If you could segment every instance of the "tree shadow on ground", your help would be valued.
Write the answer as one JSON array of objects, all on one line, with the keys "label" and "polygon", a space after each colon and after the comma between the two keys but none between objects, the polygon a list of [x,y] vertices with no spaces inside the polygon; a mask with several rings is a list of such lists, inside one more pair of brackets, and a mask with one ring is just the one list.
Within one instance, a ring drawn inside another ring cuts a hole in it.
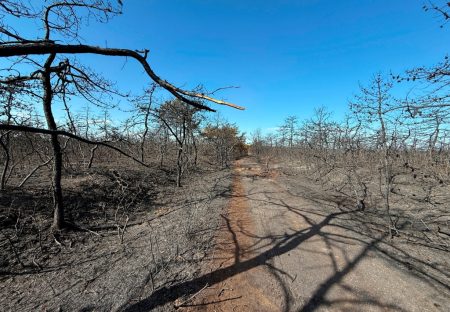
[{"label": "tree shadow on ground", "polygon": [[[312,224],[309,228],[299,231],[293,234],[286,235],[281,239],[271,248],[249,259],[235,263],[224,268],[219,269],[192,280],[177,284],[167,288],[158,289],[148,297],[124,309],[124,311],[149,311],[157,307],[173,301],[181,296],[189,294],[193,294],[197,292],[206,285],[214,285],[223,281],[235,275],[242,273],[259,266],[266,265],[270,259],[288,252],[296,248],[305,241],[319,234],[321,230],[324,226],[328,225],[331,220],[340,215],[351,213],[351,211],[343,212],[330,213],[320,222],[316,224]],[[316,301],[325,294],[327,288],[323,288],[313,299]],[[354,263],[348,266],[347,271],[350,271],[354,265]],[[330,279],[330,283],[333,283],[337,279]],[[342,276],[347,273],[341,273]]]},{"label": "tree shadow on ground", "polygon": [[[293,279],[289,274],[275,267],[272,261],[275,257],[285,254],[301,246],[306,240],[315,239],[322,239],[327,246],[332,246],[339,249],[339,244],[352,242],[364,247],[352,256],[346,255],[346,264],[339,268],[335,261],[335,255],[331,248],[329,255],[334,271],[317,288],[304,304],[298,310],[302,312],[313,311],[320,307],[366,305],[373,307],[395,311],[405,311],[405,309],[395,304],[388,304],[381,302],[369,294],[358,294],[356,290],[349,286],[342,284],[343,279],[365,258],[373,251],[385,256],[385,258],[406,268],[407,273],[420,278],[425,278],[428,283],[449,290],[445,282],[425,270],[418,267],[413,269],[403,261],[404,257],[409,257],[409,263],[422,261],[399,249],[387,248],[383,246],[388,235],[386,231],[374,231],[372,227],[380,228],[382,224],[366,222],[358,218],[360,212],[356,210],[351,210],[338,203],[333,203],[329,198],[317,200],[313,195],[307,199],[316,206],[327,206],[321,210],[294,207],[281,200],[275,198],[272,192],[263,192],[265,199],[254,199],[256,193],[251,190],[246,195],[241,196],[253,201],[257,200],[264,204],[277,206],[289,213],[293,214],[309,225],[305,228],[278,235],[270,235],[262,236],[251,233],[245,228],[235,229],[230,224],[230,220],[224,216],[226,229],[230,232],[235,249],[233,263],[191,280],[173,284],[169,286],[155,290],[150,296],[139,301],[123,307],[123,311],[150,311],[156,308],[170,303],[181,297],[195,294],[207,285],[213,286],[231,277],[261,266],[266,267],[276,280],[283,296],[283,311],[291,311],[295,304],[283,275]],[[327,296],[332,287],[340,287],[355,295],[357,299],[345,299],[329,300]],[[236,230],[250,237],[255,242],[244,249],[240,246],[235,232]],[[325,230],[326,227],[335,227],[344,231],[349,235],[339,235]],[[300,196],[291,193],[290,196],[305,198],[304,193]],[[244,253],[248,256],[243,261],[239,258]],[[347,252],[341,249],[342,254]]]}]

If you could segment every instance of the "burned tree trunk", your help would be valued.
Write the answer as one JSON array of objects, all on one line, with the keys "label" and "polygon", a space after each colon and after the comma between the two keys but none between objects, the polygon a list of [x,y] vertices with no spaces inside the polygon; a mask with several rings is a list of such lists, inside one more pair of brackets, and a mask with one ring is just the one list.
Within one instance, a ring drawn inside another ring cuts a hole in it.
[{"label": "burned tree trunk", "polygon": [[[10,144],[10,131],[6,131],[0,138],[0,144],[2,147],[5,156],[4,165],[1,177],[0,188],[2,190],[4,190],[6,186],[7,174],[9,167],[11,159]],[[11,90],[6,101],[4,114],[6,115],[6,124],[10,125],[12,118],[11,110],[13,103],[13,94]]]},{"label": "burned tree trunk", "polygon": [[5,134],[5,141],[3,141],[3,137],[1,138],[0,139],[0,143],[3,149],[5,156],[4,166],[3,169],[1,179],[1,187],[0,185],[1,190],[5,190],[7,177],[7,173],[9,166],[10,161],[9,138],[9,132]]},{"label": "burned tree trunk", "polygon": [[[64,224],[64,211],[62,189],[61,185],[62,171],[62,155],[61,146],[57,134],[53,133],[51,136],[51,142],[53,154],[53,175],[52,179],[53,197],[53,204],[54,214],[52,226],[53,229],[58,230],[62,228]],[[53,92],[51,82],[51,66],[57,55],[53,53],[47,58],[42,75],[43,93],[43,108],[48,129],[56,132],[57,128],[52,111],[52,104]]]}]

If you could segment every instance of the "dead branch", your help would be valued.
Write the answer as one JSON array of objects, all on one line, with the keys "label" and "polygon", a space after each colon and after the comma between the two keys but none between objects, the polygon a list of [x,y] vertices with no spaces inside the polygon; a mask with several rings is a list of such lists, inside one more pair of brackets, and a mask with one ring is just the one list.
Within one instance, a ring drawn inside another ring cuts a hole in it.
[{"label": "dead branch", "polygon": [[39,42],[19,44],[9,44],[0,46],[0,57],[8,57],[26,55],[66,54],[93,54],[109,56],[115,56],[130,57],[138,61],[143,67],[148,76],[159,85],[168,91],[178,99],[197,108],[214,112],[215,110],[196,101],[186,98],[187,97],[202,99],[221,105],[227,106],[241,110],[245,108],[231,103],[213,98],[203,93],[188,91],[181,89],[162,79],[153,71],[146,59],[145,54],[141,55],[139,52],[127,49],[111,48],[106,48],[88,45],[71,45],[59,44],[49,41],[44,40]]}]

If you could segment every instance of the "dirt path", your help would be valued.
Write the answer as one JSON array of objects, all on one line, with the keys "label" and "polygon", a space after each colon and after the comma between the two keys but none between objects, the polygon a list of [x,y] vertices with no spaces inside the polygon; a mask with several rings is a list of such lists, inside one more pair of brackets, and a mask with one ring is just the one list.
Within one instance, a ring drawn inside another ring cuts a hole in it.
[{"label": "dirt path", "polygon": [[400,248],[386,245],[383,232],[369,227],[363,229],[352,220],[363,217],[362,213],[346,208],[325,196],[317,189],[300,179],[294,183],[288,179],[263,172],[258,164],[250,157],[239,161],[235,170],[234,187],[228,213],[224,218],[224,225],[217,240],[218,247],[214,255],[212,271],[196,281],[198,286],[187,310],[194,311],[407,311],[446,311],[450,305],[448,270],[440,270],[423,260],[423,269],[414,267],[407,261],[400,261],[397,252],[407,259],[407,253]]}]

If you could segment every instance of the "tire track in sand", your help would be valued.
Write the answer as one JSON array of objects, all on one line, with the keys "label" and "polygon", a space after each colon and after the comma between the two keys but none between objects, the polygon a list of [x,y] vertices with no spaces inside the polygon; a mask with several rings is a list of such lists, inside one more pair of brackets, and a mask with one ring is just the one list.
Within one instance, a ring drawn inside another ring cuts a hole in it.
[{"label": "tire track in sand", "polygon": [[242,160],[237,160],[235,166],[232,187],[232,192],[226,215],[222,215],[223,223],[216,239],[216,249],[213,255],[211,271],[215,271],[228,267],[237,268],[231,272],[227,271],[228,276],[224,276],[222,282],[204,288],[183,311],[219,311],[223,312],[234,311],[278,311],[279,307],[270,299],[270,294],[265,293],[258,283],[262,278],[269,279],[273,278],[263,264],[254,267],[244,271],[240,270],[240,263],[250,259],[259,253],[251,251],[257,245],[251,233],[255,233],[246,192],[242,180],[244,176],[250,177],[260,175],[259,166],[255,167],[244,166]]}]

